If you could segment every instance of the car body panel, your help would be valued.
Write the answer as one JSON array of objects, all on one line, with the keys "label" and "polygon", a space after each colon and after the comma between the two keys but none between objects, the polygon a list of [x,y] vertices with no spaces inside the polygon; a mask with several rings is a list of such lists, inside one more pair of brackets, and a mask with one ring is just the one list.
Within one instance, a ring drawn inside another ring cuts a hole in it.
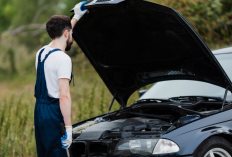
[{"label": "car body panel", "polygon": [[118,102],[125,107],[129,96],[136,90],[148,84],[160,81],[169,80],[196,80],[211,83],[226,88],[232,89],[231,83],[226,74],[219,64],[210,50],[204,42],[187,21],[178,13],[173,9],[150,2],[138,0],[126,0],[114,5],[89,5],[89,13],[85,14],[76,25],[73,31],[73,37],[98,73],[110,91],[115,97]]},{"label": "car body panel", "polygon": [[232,111],[231,109],[226,111],[215,114],[201,119],[176,129],[162,136],[161,138],[169,139],[177,143],[181,149],[178,153],[178,155],[193,154],[194,152],[201,143],[210,136],[222,134],[227,134],[232,136],[232,119],[231,114],[232,116]]}]

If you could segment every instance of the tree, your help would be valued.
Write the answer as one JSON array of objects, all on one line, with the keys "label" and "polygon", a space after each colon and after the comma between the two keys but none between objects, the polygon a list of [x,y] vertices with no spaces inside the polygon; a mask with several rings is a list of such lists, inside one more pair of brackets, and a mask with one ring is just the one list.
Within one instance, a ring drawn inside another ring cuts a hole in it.
[{"label": "tree", "polygon": [[68,0],[60,0],[62,1],[55,0],[51,1],[41,0],[29,0],[31,1],[25,0],[0,0],[0,19],[1,17],[0,26],[0,52],[6,56],[1,59],[8,59],[9,64],[10,62],[9,68],[11,68],[11,72],[15,73],[16,71],[15,61],[15,57],[6,57],[9,56],[15,56],[15,52],[20,53],[16,48],[20,45],[24,45],[29,53],[35,53],[36,49],[43,45],[48,44],[50,40],[45,29],[45,24],[52,15],[57,14],[65,14],[69,17],[72,13],[68,12],[74,5],[76,2],[72,2]]}]

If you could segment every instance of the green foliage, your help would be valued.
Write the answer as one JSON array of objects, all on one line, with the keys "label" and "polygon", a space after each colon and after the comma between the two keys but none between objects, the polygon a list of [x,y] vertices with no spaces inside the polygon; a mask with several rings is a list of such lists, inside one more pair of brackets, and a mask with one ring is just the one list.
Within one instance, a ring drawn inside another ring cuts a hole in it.
[{"label": "green foliage", "polygon": [[103,111],[106,111],[104,103],[104,99],[105,89],[103,88],[102,87],[101,91],[100,104],[99,105],[100,107],[98,115],[104,114],[105,112]]},{"label": "green foliage", "polygon": [[88,103],[88,110],[87,108],[88,112],[89,110],[88,117],[93,117],[94,113],[94,111],[92,110],[95,104],[94,96],[95,98],[95,93],[97,82],[95,82],[90,92],[90,96],[89,97],[87,105]]},{"label": "green foliage", "polygon": [[230,0],[221,0],[222,5],[223,3],[222,12],[224,13],[228,13],[228,12],[232,13],[232,1]]},{"label": "green foliage", "polygon": [[0,20],[1,18],[0,23],[0,34],[4,31],[9,27],[10,23],[11,20],[10,15],[12,15],[13,8],[10,4],[10,0],[9,1],[7,0],[0,0]]},{"label": "green foliage", "polygon": [[[19,29],[22,26],[26,26],[32,24],[43,24],[47,22],[52,15],[59,14],[64,14],[70,16],[73,14],[69,12],[79,1],[59,0],[45,1],[47,0],[0,0],[0,72],[4,72],[5,74],[9,74],[16,73],[17,69],[17,64],[18,60],[16,60],[15,54],[18,53],[18,47],[23,46],[25,47],[25,51],[29,54],[33,54],[41,46],[50,43],[50,40],[45,29],[33,29],[20,31],[17,35],[10,35],[10,31]],[[1,65],[2,60],[9,63]],[[72,50],[72,55],[76,55],[75,51]],[[27,60],[27,58],[24,59]]]},{"label": "green foliage", "polygon": [[152,2],[158,2],[166,6],[173,8],[179,12],[193,27],[199,34],[210,48],[214,49],[217,48],[224,46],[231,45],[232,43],[232,1],[230,0],[179,0],[178,3],[176,1],[170,0],[160,1],[156,0],[152,0]]}]

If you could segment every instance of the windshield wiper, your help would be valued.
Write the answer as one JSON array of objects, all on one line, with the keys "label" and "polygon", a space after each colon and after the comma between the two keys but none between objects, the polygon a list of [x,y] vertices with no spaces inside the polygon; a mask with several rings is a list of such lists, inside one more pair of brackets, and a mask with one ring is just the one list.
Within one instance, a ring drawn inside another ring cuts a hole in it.
[{"label": "windshield wiper", "polygon": [[[175,102],[180,103],[188,101],[192,101],[191,102],[193,101],[197,103],[200,103],[206,101],[218,102],[222,102],[222,109],[221,107],[220,111],[223,111],[224,107],[226,102],[230,104],[232,103],[226,100],[228,91],[229,89],[229,87],[227,87],[224,94],[224,98],[218,97],[202,96],[185,96],[173,97],[169,98],[169,100]],[[201,114],[198,112],[186,109],[183,110],[187,110],[191,112],[196,112],[194,113]]]},{"label": "windshield wiper", "polygon": [[210,101],[216,102],[214,101],[219,102],[223,102],[223,100],[225,100],[220,97],[203,96],[180,96],[178,97],[173,97],[169,98],[170,101],[175,102],[179,102],[179,103],[191,101],[197,102],[201,101],[199,102]]},{"label": "windshield wiper", "polygon": [[165,102],[172,102],[168,99],[160,99],[156,98],[158,99],[155,98],[153,99],[140,99],[136,101],[135,101],[134,105],[136,103],[149,102],[158,102],[156,103]]},{"label": "windshield wiper", "polygon": [[180,109],[188,113],[192,114],[196,114],[202,117],[205,117],[206,115],[196,111],[184,108],[180,105],[179,107],[178,105],[179,109]]},{"label": "windshield wiper", "polygon": [[[145,113],[133,112],[128,112],[135,115],[145,116],[149,116],[155,118],[159,118],[165,120],[175,118],[175,117],[164,116],[160,115],[149,114]],[[138,100],[134,103],[137,104],[135,103],[148,102],[155,102],[156,100],[157,104],[159,102],[174,102],[171,99],[171,98],[167,99],[144,99]],[[178,108],[188,113],[192,114],[196,114],[201,116],[203,117],[206,115],[199,113],[199,112],[184,108],[180,105],[179,107],[178,105]],[[177,97],[175,98],[179,98],[181,97]],[[223,100],[221,99],[220,99],[221,101]],[[181,98],[183,98],[182,96]],[[179,103],[181,103],[180,101]]]}]

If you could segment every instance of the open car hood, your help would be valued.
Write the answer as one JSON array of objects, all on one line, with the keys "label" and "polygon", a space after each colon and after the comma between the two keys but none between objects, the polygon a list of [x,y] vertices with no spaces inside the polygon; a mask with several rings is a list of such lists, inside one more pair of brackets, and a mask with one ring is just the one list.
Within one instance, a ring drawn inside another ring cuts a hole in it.
[{"label": "open car hood", "polygon": [[[93,1],[85,6],[90,10],[80,20],[76,25],[73,32],[73,37],[102,79],[112,94],[121,105],[125,106],[130,95],[139,88],[151,83],[168,80],[196,80],[211,83],[226,88],[232,89],[231,82],[226,74],[214,56],[211,51],[189,23],[177,12],[170,8],[150,2],[138,0],[128,0],[113,4],[112,0],[110,2],[97,0]],[[169,90],[176,90],[174,89],[166,89]]]}]

